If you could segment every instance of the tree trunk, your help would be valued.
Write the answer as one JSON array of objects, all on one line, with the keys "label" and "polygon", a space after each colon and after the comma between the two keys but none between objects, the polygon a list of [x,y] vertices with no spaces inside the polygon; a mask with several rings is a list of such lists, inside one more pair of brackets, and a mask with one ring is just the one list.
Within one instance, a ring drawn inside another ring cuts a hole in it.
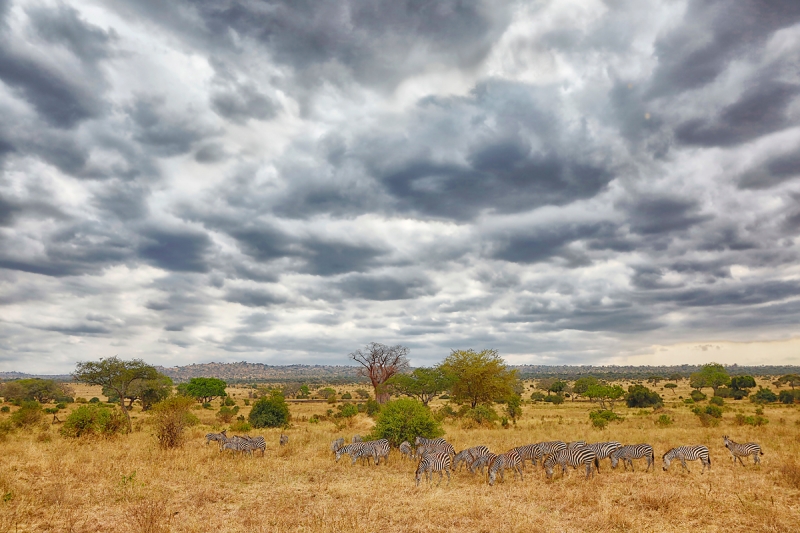
[{"label": "tree trunk", "polygon": [[130,416],[127,409],[125,408],[125,404],[124,395],[122,391],[118,391],[120,398],[120,403],[122,411],[126,417],[127,425],[127,429],[126,433],[132,433],[132,425],[131,421]]}]

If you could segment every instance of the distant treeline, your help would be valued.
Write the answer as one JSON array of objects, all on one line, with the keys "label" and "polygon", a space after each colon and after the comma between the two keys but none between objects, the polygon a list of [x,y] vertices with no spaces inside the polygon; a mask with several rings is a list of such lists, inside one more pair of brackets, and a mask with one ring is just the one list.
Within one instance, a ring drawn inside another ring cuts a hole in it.
[{"label": "distant treeline", "polygon": [[[521,378],[526,379],[557,378],[571,381],[587,376],[592,376],[603,380],[638,379],[646,379],[652,376],[658,376],[666,378],[675,374],[679,374],[687,379],[692,373],[700,371],[703,365],[639,366],[601,366],[583,365],[579,366],[565,365],[514,365],[509,367],[518,370]],[[724,365],[729,375],[775,376],[800,373],[800,366],[794,365],[775,365],[745,366],[735,364]]]}]

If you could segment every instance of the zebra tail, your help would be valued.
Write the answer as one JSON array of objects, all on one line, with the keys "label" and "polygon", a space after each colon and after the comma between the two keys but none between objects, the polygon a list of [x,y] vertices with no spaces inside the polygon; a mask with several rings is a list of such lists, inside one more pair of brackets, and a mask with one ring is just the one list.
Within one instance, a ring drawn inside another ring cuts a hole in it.
[{"label": "zebra tail", "polygon": [[760,455],[764,455],[763,451],[759,449],[759,451]]},{"label": "zebra tail", "polygon": [[595,456],[594,460],[594,464],[597,471],[599,472],[599,459]]}]

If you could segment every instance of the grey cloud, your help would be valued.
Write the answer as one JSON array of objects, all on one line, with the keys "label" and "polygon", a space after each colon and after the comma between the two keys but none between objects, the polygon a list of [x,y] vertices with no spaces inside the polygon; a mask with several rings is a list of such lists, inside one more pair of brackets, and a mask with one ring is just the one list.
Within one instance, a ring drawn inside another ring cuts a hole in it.
[{"label": "grey cloud", "polygon": [[692,119],[677,126],[675,133],[678,140],[687,144],[705,146],[727,146],[743,143],[790,126],[785,109],[800,92],[800,85],[775,82],[757,85],[749,90],[736,102],[722,109],[716,119]]},{"label": "grey cloud", "polygon": [[250,86],[242,85],[230,91],[217,93],[211,98],[211,106],[218,114],[234,122],[242,124],[250,119],[263,120],[268,120],[275,117],[279,109],[279,105],[267,96]]},{"label": "grey cloud", "polygon": [[275,294],[269,291],[261,289],[235,288],[228,291],[224,298],[227,301],[241,304],[248,307],[267,307],[286,302],[286,298]]},{"label": "grey cloud", "polygon": [[376,259],[384,253],[380,250],[369,246],[355,245],[341,242],[325,241],[315,239],[304,243],[307,271],[313,274],[324,276],[353,272],[362,272],[367,270],[376,263]]},{"label": "grey cloud", "polygon": [[417,278],[405,279],[387,275],[367,274],[350,274],[335,285],[345,296],[370,300],[386,301],[391,300],[403,300],[421,296],[434,294],[436,289],[429,280]]},{"label": "grey cloud", "polygon": [[660,196],[650,195],[637,199],[631,204],[627,206],[628,216],[628,221],[633,232],[644,235],[667,234],[685,230],[695,225],[711,219],[711,215],[703,215],[699,213],[700,209],[699,203],[695,200],[673,196]]},{"label": "grey cloud", "polygon": [[800,147],[796,147],[792,151],[778,155],[760,164],[755,168],[743,173],[739,181],[739,187],[743,189],[763,189],[775,186],[800,176]]},{"label": "grey cloud", "polygon": [[92,204],[108,214],[121,220],[129,221],[143,219],[148,215],[149,211],[147,200],[150,194],[150,190],[144,183],[126,182],[119,180],[111,180],[101,186],[92,200]]},{"label": "grey cloud", "polygon": [[171,231],[155,229],[146,232],[144,242],[139,246],[138,253],[144,259],[154,265],[169,271],[184,272],[207,272],[209,268],[206,256],[211,245],[211,240],[206,234],[190,231]]},{"label": "grey cloud", "polygon": [[157,98],[148,98],[140,97],[129,107],[128,112],[136,127],[134,138],[139,142],[147,146],[148,150],[156,154],[167,157],[183,154],[191,150],[194,144],[210,134],[197,124],[193,124],[189,118],[172,116],[166,112],[163,101]]},{"label": "grey cloud", "polygon": [[607,223],[596,223],[592,224],[565,224],[546,227],[532,228],[528,232],[515,234],[502,241],[498,238],[493,239],[504,243],[498,245],[492,257],[519,263],[534,263],[547,260],[555,256],[565,255],[570,259],[574,257],[565,250],[565,246],[574,241],[593,238],[601,234],[608,233],[613,227]]},{"label": "grey cloud", "polygon": [[110,55],[110,45],[116,38],[116,34],[113,30],[105,31],[98,27],[82,20],[78,11],[72,7],[60,3],[56,8],[39,7],[31,8],[26,10],[32,25],[39,37],[50,43],[64,46],[84,61],[95,62]]},{"label": "grey cloud", "polygon": [[200,163],[216,163],[224,160],[228,155],[225,150],[221,145],[214,143],[203,145],[195,154],[195,160]]}]

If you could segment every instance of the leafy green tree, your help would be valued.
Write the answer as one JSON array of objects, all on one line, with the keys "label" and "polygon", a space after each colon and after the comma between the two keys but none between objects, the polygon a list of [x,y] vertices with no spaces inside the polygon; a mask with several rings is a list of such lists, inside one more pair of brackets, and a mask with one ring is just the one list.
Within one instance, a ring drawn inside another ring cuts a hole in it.
[{"label": "leafy green tree", "polygon": [[152,412],[152,418],[155,430],[155,436],[161,448],[166,449],[180,447],[184,441],[184,429],[200,422],[190,411],[193,402],[190,397],[182,396],[174,396],[163,400],[153,405]]},{"label": "leafy green tree", "polygon": [[780,385],[789,385],[793,389],[796,387],[800,387],[800,375],[794,374],[788,374],[779,378],[777,381]]},{"label": "leafy green tree", "polygon": [[677,384],[673,383],[668,383],[664,385],[664,388],[670,389],[671,390],[674,395],[675,393],[675,389],[677,388]]},{"label": "leafy green tree", "polygon": [[28,378],[8,382],[0,385],[0,396],[2,396],[8,401],[36,401],[42,403],[49,403],[60,397],[69,396],[72,391],[68,385],[57,382],[51,379],[33,378]]},{"label": "leafy green tree", "polygon": [[771,390],[767,388],[760,387],[758,391],[750,396],[750,400],[755,403],[772,403],[778,401],[778,396]]},{"label": "leafy green tree", "polygon": [[673,373],[667,378],[671,381],[673,381],[676,383],[684,378],[683,374],[677,373]]},{"label": "leafy green tree", "polygon": [[652,384],[657,386],[659,382],[664,380],[665,378],[662,376],[654,375],[647,377],[647,382]]},{"label": "leafy green tree", "polygon": [[317,391],[316,395],[322,398],[327,399],[332,396],[335,396],[336,392],[336,390],[330,387],[326,387]]},{"label": "leafy green tree", "polygon": [[453,350],[449,356],[440,364],[440,368],[451,383],[451,397],[458,403],[468,402],[474,408],[481,403],[488,403],[506,398],[513,395],[518,381],[517,371],[508,369],[496,350],[488,349],[478,352],[470,350]]},{"label": "leafy green tree", "polygon": [[440,423],[436,421],[430,410],[420,402],[411,398],[401,398],[383,405],[376,420],[376,424],[370,435],[371,439],[386,438],[392,446],[397,446],[404,441],[414,442],[416,437],[432,438],[441,437],[444,433]]},{"label": "leafy green tree", "polygon": [[361,365],[358,375],[368,378],[372,384],[375,391],[375,397],[379,404],[387,402],[391,396],[384,386],[385,382],[393,376],[406,370],[409,366],[408,355],[409,349],[400,345],[391,347],[375,342],[371,342],[362,349],[357,350],[348,356]]},{"label": "leafy green tree", "polygon": [[418,399],[427,406],[429,402],[442,392],[448,389],[450,385],[450,381],[440,367],[433,368],[418,368],[409,374],[396,374],[384,383],[390,392],[394,392]]},{"label": "leafy green tree", "polygon": [[302,399],[308,398],[310,394],[310,390],[308,386],[309,385],[303,384],[299,389],[298,394],[298,398],[304,398]]},{"label": "leafy green tree", "polygon": [[279,392],[275,391],[268,397],[264,397],[255,402],[249,415],[249,421],[252,426],[257,428],[264,427],[284,427],[289,423],[290,415],[288,405],[283,397]]},{"label": "leafy green tree", "polygon": [[589,387],[585,394],[590,400],[598,403],[602,410],[613,409],[614,407],[614,403],[625,395],[625,391],[620,385],[614,385],[596,384]]},{"label": "leafy green tree", "polygon": [[659,394],[642,385],[633,385],[628,387],[628,392],[625,397],[626,405],[631,408],[636,407],[641,408],[662,405],[663,402]]},{"label": "leafy green tree", "polygon": [[731,380],[729,375],[722,364],[715,363],[711,363],[703,366],[699,372],[691,374],[690,379],[690,383],[691,387],[698,390],[705,387],[709,387],[716,391],[720,387],[729,385]]},{"label": "leafy green tree", "polygon": [[565,390],[567,389],[568,385],[567,383],[561,380],[556,380],[547,389],[548,393],[552,392],[558,395],[562,395]]},{"label": "leafy green tree", "polygon": [[62,436],[70,438],[77,438],[87,436],[102,436],[109,437],[123,431],[126,427],[126,421],[121,411],[97,404],[86,404],[69,414],[60,430]]},{"label": "leafy green tree", "polygon": [[181,395],[193,398],[200,403],[207,403],[218,397],[224,397],[228,394],[225,391],[227,385],[226,381],[216,378],[199,377],[197,378],[191,378],[188,383],[185,383],[178,386],[178,391]]},{"label": "leafy green tree", "polygon": [[584,396],[586,392],[590,386],[599,384],[597,378],[590,376],[586,376],[580,378],[576,380],[572,388],[573,394],[576,396]]},{"label": "leafy green tree", "polygon": [[506,399],[506,407],[505,409],[508,416],[515,425],[517,420],[521,416],[522,412],[522,400],[520,396],[515,394]]},{"label": "leafy green tree", "polygon": [[757,387],[756,386],[755,379],[751,376],[735,376],[731,378],[730,387],[735,390],[745,390]]},{"label": "leafy green tree", "polygon": [[[173,386],[172,379],[165,375],[159,373],[157,377],[153,379],[143,380],[134,380],[129,388],[125,399],[129,401],[128,408],[130,409],[135,401],[140,401],[144,411],[149,410],[153,404],[167,398],[171,395]],[[120,402],[116,391],[105,386],[102,391],[108,398],[110,402]]]},{"label": "leafy green tree", "polygon": [[121,360],[115,356],[110,358],[77,363],[76,371],[72,373],[73,378],[79,382],[105,387],[116,392],[118,398],[127,423],[127,432],[130,432],[132,428],[129,414],[125,406],[124,402],[132,383],[138,380],[145,380],[158,379],[159,373],[155,368],[138,359],[127,361]]}]

